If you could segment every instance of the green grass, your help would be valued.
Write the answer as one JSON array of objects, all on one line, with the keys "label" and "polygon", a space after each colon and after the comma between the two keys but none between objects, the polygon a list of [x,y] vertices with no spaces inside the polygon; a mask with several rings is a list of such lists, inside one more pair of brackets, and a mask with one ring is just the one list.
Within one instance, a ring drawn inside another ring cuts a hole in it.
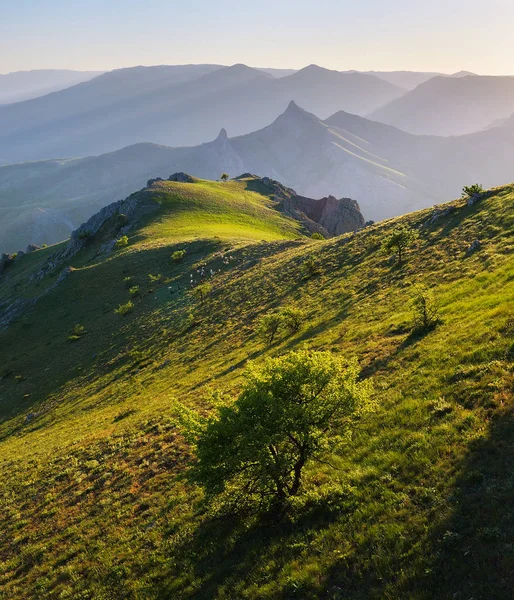
[{"label": "green grass", "polygon": [[[428,220],[429,210],[375,225],[356,234],[325,241],[298,239],[299,231],[245,182],[158,185],[153,191],[163,208],[130,237],[128,247],[98,260],[93,246],[71,261],[76,270],[0,336],[0,478],[0,589],[6,598],[330,598],[355,599],[510,598],[514,584],[514,535],[512,459],[514,448],[513,396],[514,377],[514,187],[501,188],[471,208],[458,199],[455,213],[422,230],[401,270],[390,266],[380,251],[382,239],[401,221],[416,227]],[[201,493],[182,478],[191,454],[174,421],[176,400],[205,412],[210,410],[209,389],[237,394],[246,362],[286,352],[303,345],[359,359],[365,377],[373,377],[379,410],[364,420],[343,454],[309,467],[304,491],[282,518],[261,514],[216,517],[201,504]],[[305,310],[308,325],[267,349],[256,336],[255,325],[268,310],[292,304]],[[410,289],[420,282],[432,288],[444,322],[424,337],[411,335]],[[21,259],[2,282],[2,300],[12,293],[31,299],[56,280],[51,276],[37,286],[27,282],[28,274],[53,251],[48,248]],[[189,282],[201,264],[216,272],[208,298],[200,304],[191,296]],[[130,315],[116,315],[113,310],[131,300],[125,278],[141,289]],[[321,274],[304,280],[301,264],[311,257],[320,262]],[[88,332],[72,344],[67,337],[77,322]],[[468,257],[465,250],[474,239],[482,240],[482,250]],[[186,249],[182,263],[171,261],[173,251]],[[160,282],[150,281],[149,274],[163,274]]]}]

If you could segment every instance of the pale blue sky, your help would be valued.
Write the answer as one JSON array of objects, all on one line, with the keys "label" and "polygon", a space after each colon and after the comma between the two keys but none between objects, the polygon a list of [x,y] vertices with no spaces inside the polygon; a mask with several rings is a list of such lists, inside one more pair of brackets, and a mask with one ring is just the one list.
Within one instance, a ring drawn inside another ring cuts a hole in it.
[{"label": "pale blue sky", "polygon": [[312,63],[339,70],[354,69],[396,70],[401,69],[452,72],[464,69],[486,74],[514,74],[514,45],[512,39],[514,0],[315,0],[260,0],[253,2],[224,0],[0,0],[0,72],[41,68],[61,68],[103,70],[136,65],[199,63],[231,64],[241,62],[254,66],[299,68]]}]

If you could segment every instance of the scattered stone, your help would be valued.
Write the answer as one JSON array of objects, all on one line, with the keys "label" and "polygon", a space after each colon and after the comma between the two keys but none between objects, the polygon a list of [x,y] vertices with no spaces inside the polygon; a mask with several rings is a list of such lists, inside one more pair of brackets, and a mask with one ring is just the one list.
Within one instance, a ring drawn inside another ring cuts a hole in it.
[{"label": "scattered stone", "polygon": [[470,255],[481,249],[482,245],[480,241],[478,239],[473,241],[467,249],[466,251],[466,255]]},{"label": "scattered stone", "polygon": [[425,227],[432,225],[437,221],[442,218],[444,218],[448,216],[456,211],[456,207],[452,205],[444,209],[436,209],[432,214],[428,220],[422,226]]},{"label": "scattered stone", "polygon": [[28,413],[25,418],[25,422],[28,423],[32,421],[35,417],[36,415],[33,413]]},{"label": "scattered stone", "polygon": [[193,177],[183,172],[178,172],[168,177],[168,181],[184,183],[194,183],[194,181]]}]

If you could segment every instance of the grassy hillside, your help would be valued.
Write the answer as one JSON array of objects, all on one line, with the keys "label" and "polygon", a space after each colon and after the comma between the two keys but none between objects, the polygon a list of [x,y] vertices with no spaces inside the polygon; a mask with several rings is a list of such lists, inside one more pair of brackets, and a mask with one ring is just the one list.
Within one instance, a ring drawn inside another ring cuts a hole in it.
[{"label": "grassy hillside", "polygon": [[[193,186],[163,183],[159,208],[129,239],[129,246],[107,256],[94,258],[102,240],[95,241],[71,261],[72,274],[41,297],[32,310],[0,335],[0,466],[3,485],[0,503],[0,589],[6,598],[327,598],[354,599],[510,598],[513,586],[514,536],[512,461],[513,450],[514,306],[514,186],[496,189],[472,207],[456,200],[453,212],[432,221],[433,208],[324,242],[299,238],[297,229],[239,183],[219,184],[200,182]],[[363,377],[373,377],[378,411],[364,420],[343,454],[309,467],[303,494],[295,499],[286,515],[215,515],[201,504],[201,493],[183,478],[191,452],[174,421],[177,401],[205,412],[211,410],[210,390],[237,394],[246,362],[279,355],[303,345],[359,359]],[[293,304],[302,307],[308,316],[306,327],[266,349],[255,335],[255,322],[274,307]],[[27,279],[56,247],[29,254],[11,267],[2,280],[0,303],[10,296],[33,298],[55,282],[56,273],[35,284]],[[410,297],[417,282],[432,288],[444,322],[425,336],[412,335]],[[399,223],[422,228],[402,270],[380,252],[383,238]],[[189,280],[198,281],[203,266],[214,289],[202,303],[193,297]],[[128,287],[139,286],[132,312],[122,317],[113,310],[130,299]],[[305,280],[301,264],[311,257],[318,261],[322,273]],[[73,343],[67,338],[77,323],[87,332]],[[182,263],[174,263],[169,256],[178,249],[187,250]],[[476,253],[465,252],[476,238],[483,243]]]}]

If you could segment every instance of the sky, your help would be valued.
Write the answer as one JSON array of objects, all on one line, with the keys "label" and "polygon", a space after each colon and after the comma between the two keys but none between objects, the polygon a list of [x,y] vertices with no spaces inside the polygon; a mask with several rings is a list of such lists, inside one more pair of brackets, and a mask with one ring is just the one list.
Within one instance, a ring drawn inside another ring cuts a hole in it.
[{"label": "sky", "polygon": [[104,70],[137,65],[205,63],[227,64],[242,63],[257,67],[298,68],[314,63],[327,68],[342,70],[409,70],[451,72],[467,70],[482,74],[514,74],[514,46],[512,42],[513,0],[322,0],[262,0],[250,2],[243,0],[79,0],[0,0],[0,73],[47,68],[90,70]]}]

